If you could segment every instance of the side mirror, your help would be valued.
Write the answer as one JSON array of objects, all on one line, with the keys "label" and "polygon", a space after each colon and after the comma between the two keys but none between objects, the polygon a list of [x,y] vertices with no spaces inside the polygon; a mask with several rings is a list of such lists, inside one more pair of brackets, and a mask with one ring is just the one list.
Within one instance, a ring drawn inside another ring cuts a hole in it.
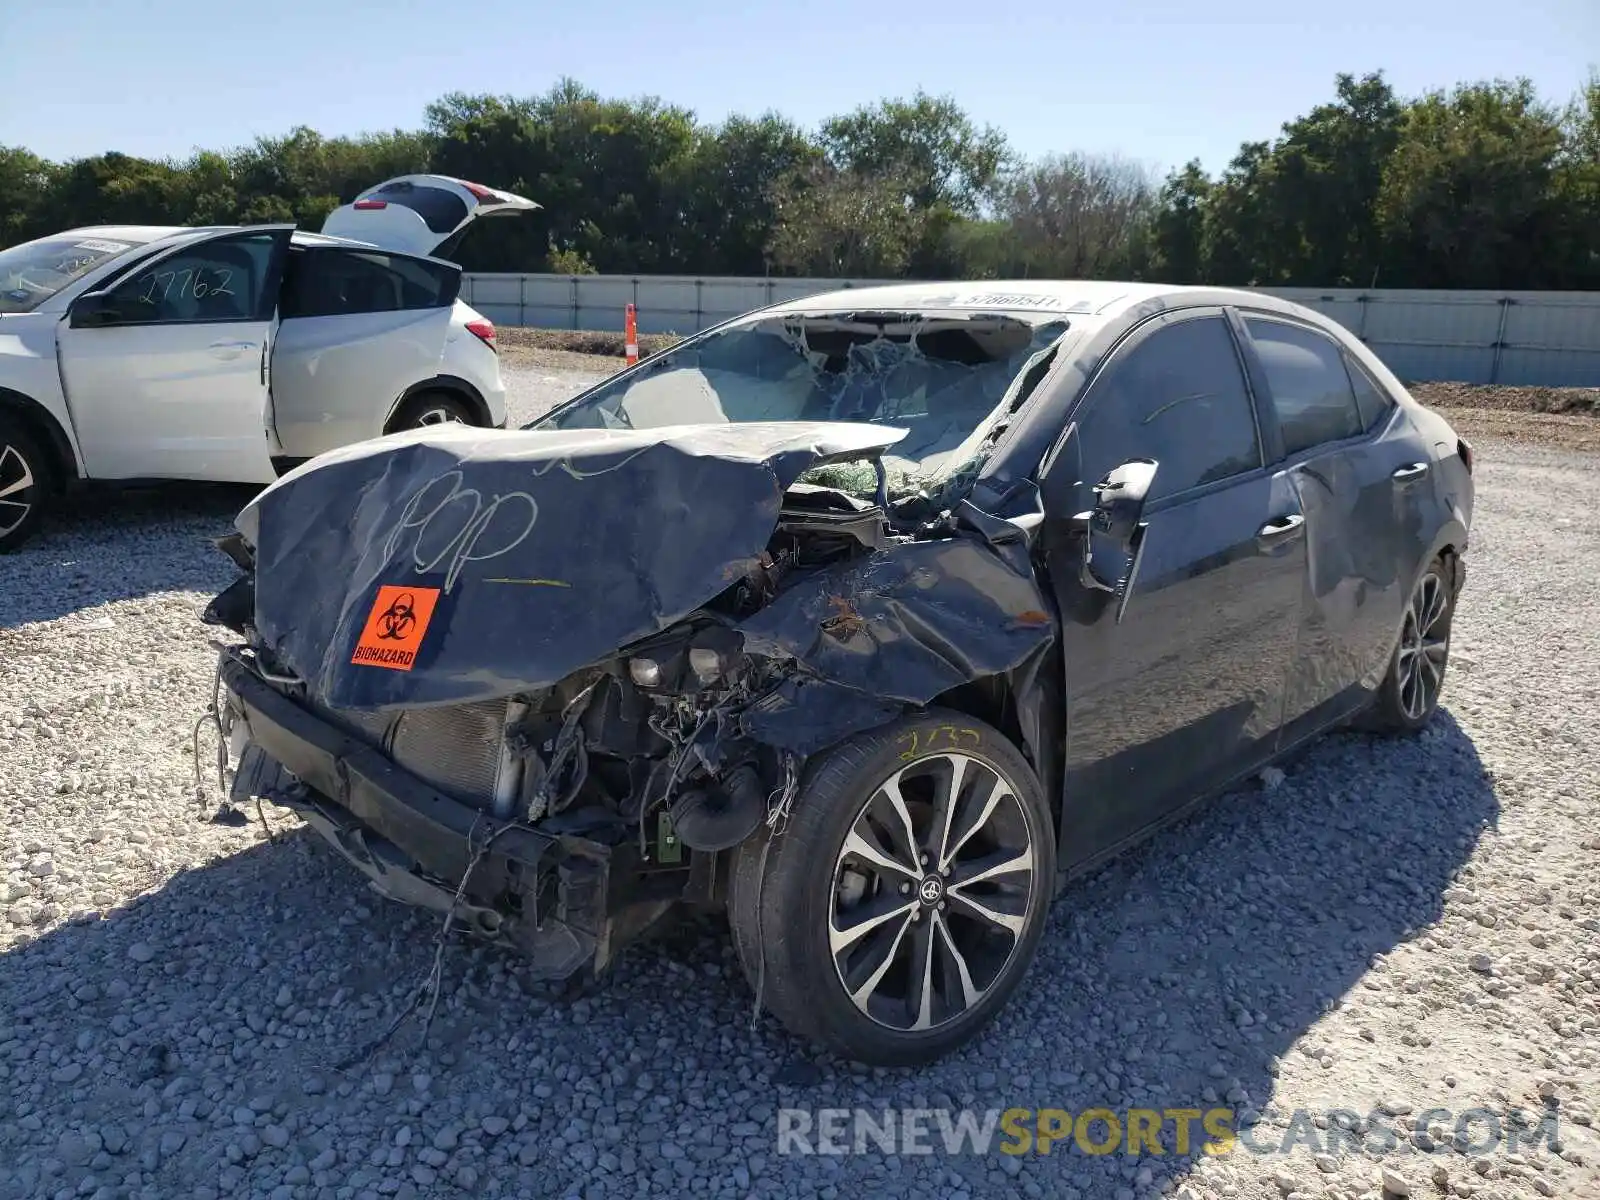
[{"label": "side mirror", "polygon": [[1141,519],[1144,506],[1157,469],[1157,463],[1152,460],[1131,460],[1113,469],[1094,489],[1096,503],[1091,520],[1093,530],[1108,536],[1124,547],[1130,545]]},{"label": "side mirror", "polygon": [[120,319],[120,312],[108,293],[103,291],[84,293],[74,301],[69,310],[69,325],[73,328],[81,328],[101,326],[113,323]]},{"label": "side mirror", "polygon": [[[1095,507],[1089,512],[1078,514],[1073,521],[1082,532],[1082,554],[1079,580],[1085,587],[1111,593],[1119,600],[1117,619],[1121,619],[1138,568],[1145,528],[1142,514],[1159,465],[1155,460],[1139,459],[1126,462],[1113,469],[1094,487]],[[1109,539],[1125,556],[1126,566],[1116,578],[1107,578],[1097,568],[1093,552],[1096,538]]]}]

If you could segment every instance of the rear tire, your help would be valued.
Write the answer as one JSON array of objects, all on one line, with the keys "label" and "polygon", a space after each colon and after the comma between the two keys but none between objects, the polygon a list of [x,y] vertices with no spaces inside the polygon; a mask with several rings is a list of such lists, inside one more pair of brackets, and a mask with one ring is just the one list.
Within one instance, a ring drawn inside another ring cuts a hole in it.
[{"label": "rear tire", "polygon": [[972,1038],[997,1014],[1031,965],[1055,887],[1054,825],[1037,779],[1018,749],[998,731],[960,713],[934,710],[849,739],[811,762],[783,833],[770,838],[765,827],[736,850],[729,890],[729,915],[737,956],[761,1002],[792,1032],[857,1062],[882,1066],[928,1064]]},{"label": "rear tire", "polygon": [[1376,698],[1363,725],[1373,731],[1414,735],[1427,725],[1437,710],[1447,664],[1455,603],[1450,566],[1443,557],[1435,557],[1419,579],[1408,602],[1400,636]]},{"label": "rear tire", "polygon": [[470,406],[459,397],[446,392],[428,391],[410,397],[399,406],[385,431],[392,432],[454,423],[477,425],[476,417]]},{"label": "rear tire", "polygon": [[0,554],[17,549],[35,533],[56,488],[54,463],[31,432],[14,418],[0,414]]}]

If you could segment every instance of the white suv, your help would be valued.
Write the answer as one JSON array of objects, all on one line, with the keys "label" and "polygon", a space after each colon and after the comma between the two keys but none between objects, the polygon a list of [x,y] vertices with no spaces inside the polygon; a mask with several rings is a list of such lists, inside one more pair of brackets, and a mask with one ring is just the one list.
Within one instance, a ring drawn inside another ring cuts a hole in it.
[{"label": "white suv", "polygon": [[318,235],[284,225],[194,228],[102,227],[77,229],[0,251],[0,553],[28,538],[46,504],[63,489],[87,481],[209,480],[265,484],[300,462],[333,448],[401,429],[449,421],[497,427],[505,424],[504,393],[492,324],[458,299],[460,267],[443,259],[475,218],[528,212],[539,205],[522,197],[439,175],[412,175],[383,182],[331,214]]}]

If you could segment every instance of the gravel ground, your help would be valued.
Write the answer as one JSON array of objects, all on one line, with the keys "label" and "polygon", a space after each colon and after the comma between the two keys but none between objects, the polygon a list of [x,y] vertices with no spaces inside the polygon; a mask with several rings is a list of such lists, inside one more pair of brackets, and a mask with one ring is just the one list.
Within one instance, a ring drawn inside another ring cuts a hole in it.
[{"label": "gravel ground", "polygon": [[[1135,1200],[1163,1192],[1254,1200],[1374,1196],[1384,1167],[1414,1196],[1600,1196],[1600,1147],[1590,1126],[1600,1085],[1600,891],[1592,872],[1600,837],[1600,637],[1593,583],[1600,573],[1596,460],[1528,445],[1479,444],[1480,505],[1444,714],[1416,741],[1339,735],[1083,882],[1058,902],[1035,969],[997,1026],[961,1055],[925,1071],[866,1071],[815,1057],[765,1018],[750,1030],[751,997],[716,923],[689,923],[634,951],[585,999],[554,1001],[521,982],[513,958],[460,945],[445,955],[446,995],[425,1046],[409,1024],[367,1063],[347,1062],[407,1003],[432,959],[436,923],[370,895],[285,812],[267,810],[276,837],[202,822],[189,736],[212,683],[213,660],[194,611],[232,572],[209,544],[243,499],[232,489],[188,489],[80,503],[0,572],[0,1197],[373,1197],[700,1195],[1040,1196]],[[779,1108],[1211,1107],[1262,1113],[1258,1146],[1300,1130],[1290,1157],[1167,1155],[1093,1157],[1059,1145],[1053,1155],[778,1156]],[[1559,1149],[1457,1151],[1447,1118],[1435,1141],[1410,1125],[1428,1108],[1547,1111],[1559,1113]],[[1382,1161],[1290,1114],[1351,1108],[1399,1139]],[[515,412],[528,417],[583,380],[519,368],[512,379]]]}]

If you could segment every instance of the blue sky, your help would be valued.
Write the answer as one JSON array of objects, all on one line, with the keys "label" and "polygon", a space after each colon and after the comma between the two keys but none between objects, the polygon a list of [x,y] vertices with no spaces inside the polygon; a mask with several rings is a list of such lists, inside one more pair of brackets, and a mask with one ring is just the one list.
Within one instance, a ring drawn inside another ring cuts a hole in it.
[{"label": "blue sky", "polygon": [[605,0],[601,3],[553,4],[433,0],[279,0],[249,7],[206,0],[0,0],[0,39],[8,75],[0,110],[0,145],[23,145],[52,159],[116,150],[155,157],[233,146],[304,123],[330,135],[420,125],[425,104],[448,91],[538,94],[564,73],[607,95],[656,95],[710,118],[775,109],[807,125],[865,102],[918,89],[953,95],[977,120],[998,125],[1028,155],[1073,150],[1123,153],[1161,170],[1197,156],[1213,171],[1223,166],[1242,140],[1272,137],[1283,121],[1330,97],[1335,73],[1383,69],[1403,94],[1489,76],[1529,75],[1548,97],[1565,100],[1600,60],[1600,0],[1338,0],[1309,4],[1286,0],[1149,0],[1135,4],[803,1]]}]

